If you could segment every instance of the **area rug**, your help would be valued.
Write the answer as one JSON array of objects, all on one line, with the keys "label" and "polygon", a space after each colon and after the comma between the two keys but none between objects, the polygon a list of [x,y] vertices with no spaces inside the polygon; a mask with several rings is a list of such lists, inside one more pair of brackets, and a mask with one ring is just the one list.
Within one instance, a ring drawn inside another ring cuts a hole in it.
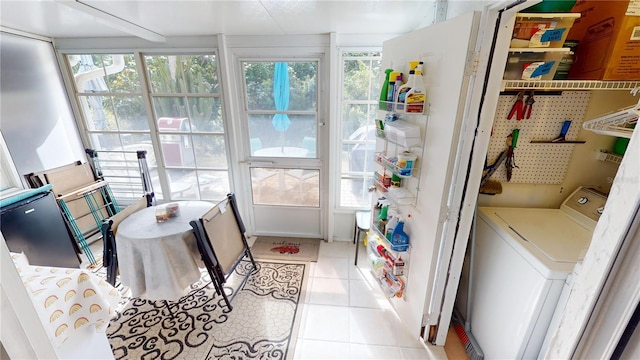
[{"label": "area rug", "polygon": [[237,293],[232,302],[233,309],[229,311],[221,297],[216,294],[205,270],[200,281],[192,286],[192,290],[178,302],[156,302],[133,297],[116,318],[112,319],[107,330],[107,335],[116,359],[292,359],[301,319],[303,298],[309,269],[309,263],[293,263],[256,261],[257,269],[239,290],[236,285],[241,283],[244,274],[252,269],[249,261],[243,261],[225,285],[228,295]]},{"label": "area rug", "polygon": [[279,237],[275,237],[259,236],[251,247],[251,251],[255,259],[281,260],[290,261],[317,262],[319,250],[319,245],[322,240],[318,239],[301,238]]}]

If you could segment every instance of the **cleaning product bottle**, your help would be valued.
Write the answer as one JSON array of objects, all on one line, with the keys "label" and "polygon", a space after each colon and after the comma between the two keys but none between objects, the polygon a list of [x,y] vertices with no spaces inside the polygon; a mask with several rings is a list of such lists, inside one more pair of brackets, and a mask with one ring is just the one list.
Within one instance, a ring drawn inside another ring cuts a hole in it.
[{"label": "cleaning product bottle", "polygon": [[396,246],[400,246],[404,247],[409,245],[409,237],[404,231],[404,223],[403,221],[399,221],[395,226],[390,241],[392,245]]},{"label": "cleaning product bottle", "polygon": [[405,267],[405,263],[404,259],[400,256],[394,261],[393,268],[393,275],[398,276],[400,276],[404,275]]},{"label": "cleaning product bottle", "polygon": [[406,93],[405,103],[406,105],[406,112],[411,113],[423,113],[426,96],[426,90],[423,81],[421,69],[417,69],[413,72],[415,72],[411,89]]},{"label": "cleaning product bottle", "polygon": [[393,92],[389,101],[393,102],[397,102],[397,98],[400,87],[404,84],[403,81],[403,74],[397,71],[394,85]]},{"label": "cleaning product bottle", "polygon": [[393,210],[388,210],[388,215],[386,227],[385,232],[385,237],[389,240],[391,240],[391,235],[392,237],[393,230],[398,222],[399,217],[398,216]]},{"label": "cleaning product bottle", "polygon": [[410,70],[408,79],[406,83],[399,87],[395,102],[396,104],[397,111],[404,111],[405,107],[405,102],[407,93],[411,90],[414,79],[415,70]]},{"label": "cleaning product bottle", "polygon": [[388,94],[388,90],[390,81],[390,75],[393,70],[394,69],[385,69],[385,79],[382,86],[379,101],[380,99],[379,108],[381,110],[385,110],[387,109],[387,105],[386,103]]},{"label": "cleaning product bottle", "polygon": [[377,224],[379,229],[384,233],[384,230],[386,225],[387,219],[388,205],[382,205],[380,212],[376,220],[377,220]]},{"label": "cleaning product bottle", "polygon": [[396,71],[392,71],[389,76],[389,85],[387,89],[387,94],[386,101],[389,102],[393,102],[394,100],[394,95],[393,97],[395,85],[398,77],[398,75],[402,73],[400,73]]}]

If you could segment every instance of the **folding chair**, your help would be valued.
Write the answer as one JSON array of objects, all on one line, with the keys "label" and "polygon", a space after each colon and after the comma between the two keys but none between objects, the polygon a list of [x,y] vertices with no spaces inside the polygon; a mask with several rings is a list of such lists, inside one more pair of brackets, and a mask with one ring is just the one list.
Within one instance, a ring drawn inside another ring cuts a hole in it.
[{"label": "folding chair", "polygon": [[217,204],[200,218],[190,222],[194,232],[200,254],[210,276],[217,293],[222,296],[228,308],[232,310],[231,302],[238,292],[234,292],[230,299],[225,292],[223,286],[239,264],[246,256],[250,261],[253,269],[247,273],[238,287],[240,288],[245,284],[249,277],[257,268],[245,236],[246,229],[240,217],[234,193],[228,193],[226,199]]},{"label": "folding chair", "polygon": [[115,237],[119,224],[126,218],[135,212],[144,208],[152,206],[153,197],[153,193],[147,193],[141,198],[109,218],[103,220],[101,227],[101,231],[103,238],[103,265],[107,270],[107,282],[114,286],[118,272],[118,265],[116,244]]}]

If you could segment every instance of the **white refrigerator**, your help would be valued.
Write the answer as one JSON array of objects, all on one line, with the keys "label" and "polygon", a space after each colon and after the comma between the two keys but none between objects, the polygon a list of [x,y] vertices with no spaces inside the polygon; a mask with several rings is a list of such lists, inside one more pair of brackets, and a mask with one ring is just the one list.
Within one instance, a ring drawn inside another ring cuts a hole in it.
[{"label": "white refrigerator", "polygon": [[[418,153],[418,175],[403,183],[403,187],[415,195],[415,200],[407,204],[401,202],[394,204],[400,217],[407,220],[405,230],[410,236],[411,246],[407,255],[402,296],[391,297],[390,302],[404,323],[413,334],[419,335],[429,344],[444,345],[449,328],[478,196],[478,191],[490,142],[492,127],[496,114],[516,13],[540,1],[507,1],[490,4],[481,12],[469,13],[383,42],[382,69],[393,69],[407,75],[410,61],[422,61],[423,80],[426,90],[425,115],[407,115],[406,120],[420,127],[423,144],[411,150]],[[377,151],[387,150],[388,144],[378,138]],[[388,111],[381,110],[378,118],[383,119]],[[377,192],[376,197],[385,196]]]}]

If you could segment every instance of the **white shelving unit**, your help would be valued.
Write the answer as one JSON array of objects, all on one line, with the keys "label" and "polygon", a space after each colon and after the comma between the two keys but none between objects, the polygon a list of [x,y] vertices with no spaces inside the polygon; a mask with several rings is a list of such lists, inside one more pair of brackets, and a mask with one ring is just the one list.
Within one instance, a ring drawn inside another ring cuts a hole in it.
[{"label": "white shelving unit", "polygon": [[[385,186],[383,182],[374,178],[378,199],[384,197],[389,207],[397,211],[402,206],[410,206],[415,205],[419,189],[420,171],[420,159],[422,155],[429,110],[429,103],[425,104],[423,113],[413,113],[399,110],[396,103],[380,101],[380,114],[396,114],[398,118],[417,126],[420,131],[420,140],[418,144],[405,146],[402,141],[395,141],[386,137],[383,131],[377,131],[377,148],[375,161],[378,173],[387,175],[394,174],[401,182],[400,187]],[[377,222],[379,208],[374,208],[372,212],[372,219],[371,230],[368,237],[367,255],[372,272],[383,290],[390,298],[405,298],[411,246],[399,247],[391,243],[385,236],[386,229],[380,227]],[[401,153],[407,149],[417,156],[411,171],[411,175],[403,175],[403,172],[393,160]],[[404,262],[404,271],[394,270],[394,262],[398,258]],[[380,253],[377,246],[381,246],[385,249]]]}]

